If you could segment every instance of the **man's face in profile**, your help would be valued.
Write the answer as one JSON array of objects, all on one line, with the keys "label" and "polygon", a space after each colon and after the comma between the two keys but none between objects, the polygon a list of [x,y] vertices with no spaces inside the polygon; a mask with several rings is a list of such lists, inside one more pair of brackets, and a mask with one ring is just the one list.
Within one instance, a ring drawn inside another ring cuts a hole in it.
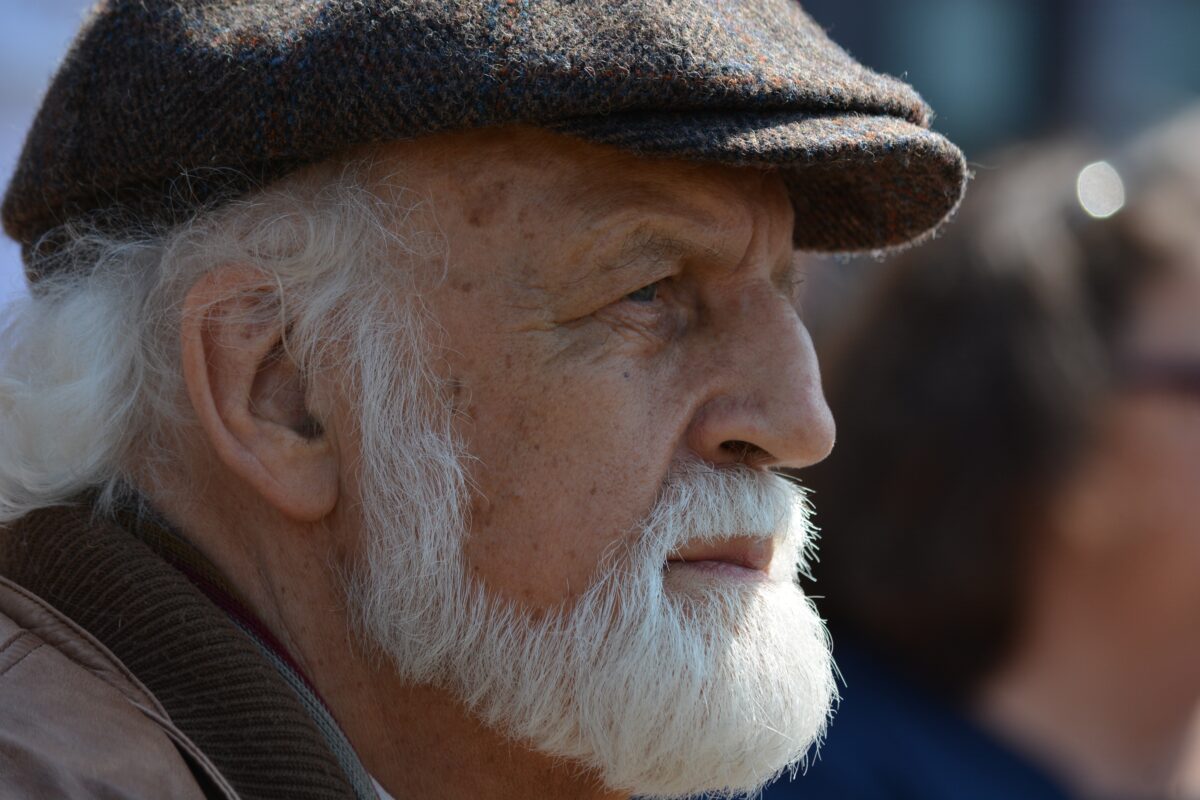
[{"label": "man's face in profile", "polygon": [[811,536],[800,491],[769,470],[814,464],[832,447],[833,424],[822,395],[815,356],[796,307],[792,208],[781,180],[769,171],[648,160],[529,129],[437,137],[390,149],[406,189],[431,201],[426,211],[447,245],[426,303],[430,357],[420,364],[398,362],[386,403],[364,403],[339,439],[360,439],[361,468],[344,478],[357,492],[369,544],[352,594],[361,624],[406,677],[449,687],[489,723],[544,751],[582,761],[611,788],[662,795],[754,787],[803,754],[823,727],[834,692],[824,629],[793,579]]}]

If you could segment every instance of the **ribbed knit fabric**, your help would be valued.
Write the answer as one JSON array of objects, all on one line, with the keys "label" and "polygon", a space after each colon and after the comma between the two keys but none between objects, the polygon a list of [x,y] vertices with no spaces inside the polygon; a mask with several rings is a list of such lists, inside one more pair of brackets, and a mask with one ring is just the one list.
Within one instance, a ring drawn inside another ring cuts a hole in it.
[{"label": "ribbed knit fabric", "polygon": [[795,243],[809,249],[864,250],[900,245],[928,233],[958,204],[967,168],[957,147],[929,129],[931,111],[911,86],[863,67],[831,41],[794,0],[159,0],[102,0],[86,22],[53,81],[27,140],[2,208],[5,229],[24,246],[31,280],[55,264],[37,259],[35,243],[59,224],[86,216],[118,230],[134,221],[180,222],[200,206],[251,190],[305,163],[322,160],[357,145],[395,141],[445,131],[518,124],[546,127],[650,155],[778,168],[788,173],[798,210]]},{"label": "ribbed knit fabric", "polygon": [[87,503],[31,513],[4,532],[0,571],[53,605],[105,644],[158,698],[174,723],[198,745],[245,800],[355,800],[356,793],[314,721],[288,683],[251,640],[187,578],[142,541],[113,522],[95,519]]},{"label": "ribbed knit fabric", "polygon": [[257,628],[239,625],[243,632],[254,641],[263,655],[276,669],[292,689],[324,738],[326,744],[337,760],[343,773],[351,784],[358,800],[380,800],[373,779],[359,759],[357,753],[328,708],[309,682],[278,649],[259,637]]},{"label": "ribbed knit fabric", "polygon": [[149,509],[122,514],[118,522],[131,531],[180,571],[238,627],[255,645],[263,656],[284,679],[316,726],[354,790],[358,800],[379,800],[373,780],[360,761],[356,752],[330,710],[307,677],[286,649],[236,596],[233,589],[210,562],[175,529]]}]

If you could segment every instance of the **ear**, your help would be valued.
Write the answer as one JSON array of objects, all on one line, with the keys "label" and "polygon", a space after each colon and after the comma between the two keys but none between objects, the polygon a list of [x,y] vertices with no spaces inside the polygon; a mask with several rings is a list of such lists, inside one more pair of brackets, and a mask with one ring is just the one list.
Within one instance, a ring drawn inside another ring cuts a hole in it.
[{"label": "ear", "polygon": [[182,368],[188,395],[200,425],[218,458],[230,471],[284,516],[299,522],[315,522],[330,514],[338,497],[338,462],[332,442],[310,410],[305,383],[298,367],[284,346],[285,325],[279,314],[280,304],[276,285],[257,268],[230,264],[208,274],[190,288],[184,302],[181,330]]}]

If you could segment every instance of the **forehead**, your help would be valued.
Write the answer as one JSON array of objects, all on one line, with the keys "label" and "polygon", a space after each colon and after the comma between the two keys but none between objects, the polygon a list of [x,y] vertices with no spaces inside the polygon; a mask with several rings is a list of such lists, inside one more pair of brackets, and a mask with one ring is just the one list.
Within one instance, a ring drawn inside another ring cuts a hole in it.
[{"label": "forehead", "polygon": [[554,224],[560,232],[585,232],[598,227],[660,223],[690,227],[696,235],[720,236],[770,220],[776,233],[791,237],[792,207],[782,180],[775,173],[765,170],[644,157],[535,128],[513,127],[426,137],[384,148],[382,166],[407,188],[427,197],[436,206],[439,223],[447,216],[474,228]]}]

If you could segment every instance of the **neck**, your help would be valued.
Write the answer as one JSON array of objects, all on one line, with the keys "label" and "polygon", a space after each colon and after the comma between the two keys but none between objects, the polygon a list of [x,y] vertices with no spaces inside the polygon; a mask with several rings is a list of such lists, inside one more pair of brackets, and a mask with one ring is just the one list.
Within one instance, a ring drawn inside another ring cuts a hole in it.
[{"label": "neck", "polygon": [[394,797],[420,797],[435,800],[469,797],[495,799],[542,797],[564,797],[604,800],[629,797],[604,788],[595,777],[571,763],[535,752],[480,724],[454,697],[437,688],[401,685],[384,662],[374,667],[361,663],[351,669],[315,679],[332,706],[354,710],[342,720],[364,763]]},{"label": "neck", "polygon": [[371,656],[353,637],[338,573],[345,571],[330,563],[329,553],[342,552],[326,528],[294,529],[268,513],[250,515],[242,504],[238,522],[205,519],[192,513],[201,505],[177,506],[166,497],[155,501],[171,518],[180,519],[194,545],[210,560],[240,598],[286,650],[324,700],[370,774],[393,796],[435,800],[467,797],[500,800],[534,797],[569,797],[584,800],[616,800],[630,795],[612,792],[579,765],[535,751],[481,724],[460,701],[441,689],[404,683],[385,658]]},{"label": "neck", "polygon": [[1200,641],[1161,619],[1139,613],[1137,603],[1112,591],[1112,585],[1090,585],[1059,576],[1059,581],[1045,581],[1034,592],[1033,612],[1024,638],[1007,664],[979,692],[977,709],[986,724],[1045,765],[1085,796],[1131,798],[1164,796],[1177,767],[1200,694]]},{"label": "neck", "polygon": [[582,771],[578,765],[534,751],[481,724],[457,699],[442,689],[403,683],[386,658],[371,657],[350,635],[342,597],[327,584],[310,583],[303,589],[288,592],[289,604],[267,603],[267,607],[283,608],[284,617],[276,623],[276,630],[292,631],[289,640],[294,656],[334,714],[367,769],[393,796],[451,800],[465,797],[500,800],[535,797],[569,797],[584,800],[612,800],[626,796],[606,790],[593,774]]}]

